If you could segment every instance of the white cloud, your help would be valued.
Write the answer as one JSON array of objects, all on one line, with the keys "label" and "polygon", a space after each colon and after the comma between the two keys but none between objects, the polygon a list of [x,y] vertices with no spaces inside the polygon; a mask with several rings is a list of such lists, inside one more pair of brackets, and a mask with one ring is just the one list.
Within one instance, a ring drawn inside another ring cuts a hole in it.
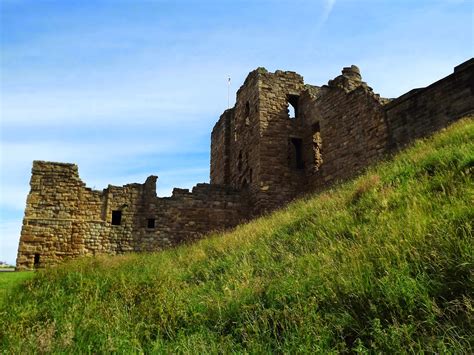
[{"label": "white cloud", "polygon": [[119,84],[112,81],[110,90],[99,90],[87,87],[77,87],[60,90],[44,86],[40,93],[32,90],[23,90],[19,92],[9,91],[7,87],[2,90],[2,102],[1,119],[3,125],[42,125],[46,124],[87,125],[96,124],[100,126],[108,122],[112,122],[116,125],[142,125],[152,123],[157,126],[171,127],[195,122],[198,116],[206,112],[211,116],[212,109],[202,104],[203,100],[211,101],[209,97],[205,97],[197,90],[193,92],[187,88],[167,87],[166,83],[160,84],[153,87],[140,87],[124,89],[116,88]]},{"label": "white cloud", "polygon": [[319,21],[320,26],[321,28],[328,19],[333,9],[336,2],[336,0],[325,0],[323,11],[323,12]]},{"label": "white cloud", "polygon": [[70,142],[58,140],[25,142],[2,142],[0,145],[2,156],[1,165],[11,168],[20,163],[31,163],[32,160],[43,160],[61,162],[94,162],[97,164],[102,164],[113,159],[119,160],[135,156],[141,154],[152,153],[163,153],[171,151],[176,152],[187,152],[191,145],[176,139],[176,137],[160,137],[159,141],[154,142],[150,140],[144,141],[137,137],[130,138],[121,142],[114,139],[113,135],[102,141],[88,141],[85,136],[83,142]]}]

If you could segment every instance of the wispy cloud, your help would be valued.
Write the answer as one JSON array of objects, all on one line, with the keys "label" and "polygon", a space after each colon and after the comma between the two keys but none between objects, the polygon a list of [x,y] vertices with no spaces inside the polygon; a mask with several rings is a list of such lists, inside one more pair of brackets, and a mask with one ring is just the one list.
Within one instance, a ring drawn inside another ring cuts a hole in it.
[{"label": "wispy cloud", "polygon": [[325,0],[323,11],[321,17],[319,21],[319,26],[322,27],[328,19],[333,9],[336,2],[336,0]]},{"label": "wispy cloud", "polygon": [[317,48],[318,43],[320,39],[319,34],[321,30],[328,20],[336,2],[336,0],[323,0],[320,7],[315,11],[318,11],[316,18],[317,20],[311,24],[311,27],[309,31],[309,35],[305,44],[305,49],[302,54],[307,58],[313,57],[315,48]]}]

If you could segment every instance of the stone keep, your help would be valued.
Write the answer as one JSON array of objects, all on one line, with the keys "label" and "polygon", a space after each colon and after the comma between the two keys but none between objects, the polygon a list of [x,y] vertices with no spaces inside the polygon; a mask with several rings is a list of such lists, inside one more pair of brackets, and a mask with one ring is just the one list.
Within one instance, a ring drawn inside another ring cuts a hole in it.
[{"label": "stone keep", "polygon": [[174,189],[171,197],[159,198],[156,194],[157,176],[151,176],[142,184],[130,184],[120,187],[110,185],[100,192],[86,187],[79,177],[77,165],[38,161],[34,162],[17,257],[17,269],[29,269],[54,264],[66,258],[102,253],[113,254],[154,251],[195,240],[209,232],[233,227],[244,221],[282,206],[298,196],[319,190],[335,182],[349,178],[385,155],[395,151],[416,139],[431,134],[461,117],[474,112],[474,59],[470,59],[455,68],[453,73],[425,88],[415,89],[395,99],[385,99],[376,94],[362,79],[359,69],[355,66],[344,68],[342,74],[321,87],[305,84],[302,76],[294,72],[284,71],[269,72],[262,67],[251,72],[238,92],[235,106],[222,114],[212,131],[211,150],[210,184],[198,184],[190,191],[186,189]]}]

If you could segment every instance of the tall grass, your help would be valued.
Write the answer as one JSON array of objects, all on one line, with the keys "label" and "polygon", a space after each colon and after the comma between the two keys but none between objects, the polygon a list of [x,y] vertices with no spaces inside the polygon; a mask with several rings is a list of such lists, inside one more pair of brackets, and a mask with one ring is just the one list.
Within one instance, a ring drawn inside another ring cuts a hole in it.
[{"label": "tall grass", "polygon": [[281,211],[239,227],[231,233],[218,234],[194,244],[159,253],[79,259],[38,273],[8,297],[0,311],[0,345],[5,352],[164,352],[168,353],[287,352],[327,353],[332,352],[390,353],[409,352],[473,353],[473,256],[474,186],[472,176],[474,169],[474,121],[466,118],[429,140],[419,142],[390,161],[378,165],[359,178],[311,198],[297,201]]}]

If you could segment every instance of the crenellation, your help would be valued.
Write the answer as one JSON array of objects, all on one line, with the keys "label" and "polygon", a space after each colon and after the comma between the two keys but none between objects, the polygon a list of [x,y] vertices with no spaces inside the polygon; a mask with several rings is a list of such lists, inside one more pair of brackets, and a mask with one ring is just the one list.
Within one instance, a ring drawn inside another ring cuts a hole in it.
[{"label": "crenellation", "polygon": [[273,73],[261,67],[251,71],[237,93],[235,106],[224,111],[212,130],[211,145],[210,184],[200,182],[192,190],[175,188],[170,197],[158,197],[156,193],[157,176],[150,175],[143,184],[135,183],[119,186],[110,185],[101,191],[88,188],[79,176],[78,168],[75,164],[34,161],[16,263],[19,269],[31,269],[55,264],[68,258],[105,253],[114,255],[130,252],[152,252],[197,240],[207,233],[232,228],[249,219],[282,206],[298,196],[316,191],[357,174],[374,162],[418,138],[431,134],[464,115],[474,113],[474,60],[470,59],[456,67],[452,74],[425,88],[415,89],[395,99],[384,99],[363,81],[360,69],[354,65],[343,68],[340,75],[321,86],[305,84],[303,77],[295,72],[278,70]]}]

